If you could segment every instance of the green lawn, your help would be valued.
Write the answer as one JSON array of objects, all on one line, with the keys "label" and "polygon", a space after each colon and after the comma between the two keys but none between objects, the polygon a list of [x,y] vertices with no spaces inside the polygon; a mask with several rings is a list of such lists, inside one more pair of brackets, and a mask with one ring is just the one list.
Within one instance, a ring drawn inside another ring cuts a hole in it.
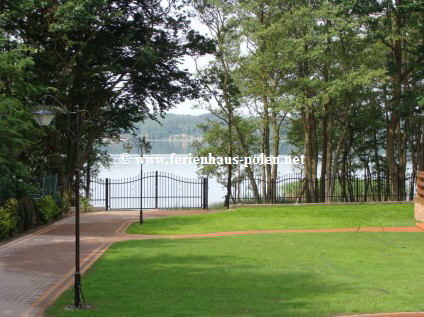
[{"label": "green lawn", "polygon": [[266,317],[333,316],[344,313],[363,313],[401,311],[424,311],[423,293],[424,289],[424,235],[420,233],[321,233],[317,234],[280,234],[236,236],[215,238],[136,241],[117,243],[110,248],[83,278],[83,287],[87,302],[96,308],[91,311],[64,311],[63,307],[73,302],[71,290],[62,295],[48,312],[49,316],[137,317],[142,316],[163,317],[168,316],[191,317],[244,317],[261,316]]},{"label": "green lawn", "polygon": [[369,204],[347,205],[312,205],[250,208],[243,208],[233,211],[191,216],[177,216],[161,219],[147,219],[143,225],[134,222],[126,232],[136,234],[180,234],[251,230],[282,229],[308,229],[362,227],[385,226],[415,226],[413,203],[410,204]]}]

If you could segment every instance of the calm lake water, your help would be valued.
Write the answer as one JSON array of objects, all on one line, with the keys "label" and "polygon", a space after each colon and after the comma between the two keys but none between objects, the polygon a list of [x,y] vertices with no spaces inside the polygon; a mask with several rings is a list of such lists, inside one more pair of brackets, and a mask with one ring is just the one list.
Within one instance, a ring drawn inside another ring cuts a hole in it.
[{"label": "calm lake water", "polygon": [[[180,154],[185,154],[187,155],[194,152],[193,142],[188,140],[179,141],[169,140],[155,140],[149,142],[152,147],[150,154],[152,155],[161,154],[169,154],[173,153]],[[109,154],[121,154],[125,152],[123,145],[123,142],[119,144],[114,144],[109,146],[107,150]],[[134,147],[130,153],[136,155],[138,150]]]},{"label": "calm lake water", "polygon": [[[164,163],[144,164],[143,169],[144,173],[156,171],[170,173],[179,176],[189,178],[197,178],[198,166],[193,164],[171,165],[170,160],[171,153],[175,153],[177,157],[188,157],[189,153],[193,153],[194,151],[191,141],[151,141],[152,150],[150,154],[144,156],[157,157],[164,157]],[[135,146],[130,153],[131,157],[129,164],[122,164],[120,155],[125,152],[122,144],[109,145],[108,152],[113,160],[109,169],[103,169],[99,174],[99,178],[106,178],[119,179],[128,178],[140,175],[140,166],[136,159],[137,155]],[[213,178],[209,178],[209,204],[218,203],[223,202],[225,194],[225,189]],[[299,169],[292,165],[285,165],[279,165],[279,170],[281,174],[298,173]]]}]

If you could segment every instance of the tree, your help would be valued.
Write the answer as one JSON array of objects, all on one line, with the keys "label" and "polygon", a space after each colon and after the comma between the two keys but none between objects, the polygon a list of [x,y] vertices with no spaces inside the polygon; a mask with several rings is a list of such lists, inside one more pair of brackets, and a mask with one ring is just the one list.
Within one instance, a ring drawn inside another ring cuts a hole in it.
[{"label": "tree", "polygon": [[[236,112],[239,104],[238,88],[234,81],[233,74],[239,52],[239,43],[233,19],[233,6],[235,2],[231,0],[227,1],[200,0],[198,1],[193,1],[194,6],[198,13],[203,23],[208,27],[216,47],[214,62],[211,62],[208,68],[202,70],[197,67],[197,71],[201,79],[205,92],[204,97],[208,104],[208,110],[222,121],[227,127],[227,140],[233,140],[233,133],[236,133],[241,144],[244,156],[250,156],[251,151],[240,126],[238,125],[239,119]],[[225,205],[229,209],[232,187],[233,164],[227,164],[227,193],[225,201]],[[258,192],[254,178],[254,174],[250,165],[246,167],[246,171],[252,182],[254,195],[258,200]],[[228,150],[226,156],[233,157],[234,151],[232,142],[227,143]],[[211,104],[210,100],[213,100],[215,107]]]},{"label": "tree", "polygon": [[29,148],[41,134],[34,132],[34,126],[31,119],[30,113],[24,106],[24,102],[31,96],[39,92],[41,88],[34,84],[33,61],[28,55],[30,49],[25,45],[11,42],[8,38],[6,32],[0,28],[0,141],[0,206],[10,197],[20,198],[26,195],[33,193],[37,190],[37,179],[36,175],[31,175],[31,166],[26,164]]},{"label": "tree", "polygon": [[[165,112],[175,104],[187,98],[197,97],[196,83],[190,78],[189,72],[178,69],[179,60],[185,55],[202,54],[211,48],[210,43],[189,28],[189,23],[177,1],[170,1],[166,7],[162,1],[129,0],[111,1],[100,0],[54,1],[29,0],[22,2],[7,0],[2,2],[1,9],[3,13],[2,26],[6,31],[10,41],[21,42],[34,49],[31,55],[34,62],[34,72],[41,83],[66,106],[69,111],[75,111],[76,106],[91,113],[90,120],[81,126],[81,156],[77,159],[80,169],[90,155],[95,145],[101,139],[115,137],[124,132],[134,131],[134,124],[149,117],[153,118]],[[73,175],[75,156],[74,146],[68,132],[75,127],[75,116],[57,116],[55,129],[49,129],[45,140],[48,144],[48,151],[58,153],[63,164],[53,164],[56,172],[61,174],[62,186],[66,188]],[[46,100],[57,106],[59,105],[53,100]],[[41,93],[37,101],[41,101]]]},{"label": "tree", "polygon": [[389,80],[382,93],[386,96],[385,104],[387,116],[387,141],[386,146],[387,164],[390,175],[392,195],[404,197],[404,187],[399,185],[399,180],[405,180],[407,156],[407,144],[409,137],[410,116],[422,113],[423,109],[418,107],[417,98],[409,98],[416,94],[417,84],[422,87],[422,77],[416,77],[424,65],[424,55],[423,51],[424,45],[422,34],[424,30],[423,26],[424,18],[422,10],[422,1],[406,0],[397,0],[393,1],[382,1],[375,11],[371,13],[370,22],[374,36],[382,42],[387,48],[387,56],[386,69]]},{"label": "tree", "polygon": [[[244,151],[236,133],[229,133],[227,123],[223,121],[213,121],[209,120],[204,124],[199,125],[203,132],[203,141],[194,141],[194,147],[196,151],[194,155],[197,157],[208,157],[210,152],[215,157],[228,157],[228,144],[232,143],[233,156],[241,159],[244,155]],[[235,164],[231,163],[226,165],[213,164],[207,165],[200,165],[198,173],[203,176],[208,177],[214,176],[219,184],[226,187],[228,184],[229,172],[228,165],[232,165],[231,182],[231,195],[225,203],[232,201],[233,204],[240,202],[240,183],[248,177],[246,170],[242,169],[240,164]],[[248,144],[253,145],[259,143],[258,138],[255,134],[256,129],[256,124],[252,118],[238,118],[237,124],[242,131]],[[252,146],[251,151],[260,150]]]},{"label": "tree", "polygon": [[[277,4],[283,6],[281,16],[269,29],[276,34],[272,37],[279,40],[280,71],[286,74],[281,83],[279,95],[290,101],[290,108],[293,118],[300,121],[304,138],[303,144],[306,161],[304,171],[308,186],[306,192],[309,200],[316,196],[318,189],[315,184],[318,174],[323,182],[320,188],[321,201],[330,196],[334,189],[334,181],[339,171],[338,165],[344,148],[349,144],[348,140],[352,130],[352,117],[358,111],[354,108],[360,104],[358,96],[366,91],[370,92],[375,86],[375,82],[382,78],[383,73],[378,67],[382,65],[377,58],[382,56],[375,45],[371,43],[365,33],[364,21],[352,11],[351,4],[338,1],[316,1],[312,3],[305,1],[285,1]],[[321,160],[321,170],[320,175],[317,166]]]},{"label": "tree", "polygon": [[[251,114],[261,118],[260,130],[262,137],[261,142],[262,146],[261,151],[267,157],[273,156],[278,157],[280,153],[280,142],[281,128],[291,107],[290,97],[286,94],[288,80],[291,70],[290,65],[287,64],[288,50],[283,47],[285,41],[281,41],[281,36],[284,30],[275,29],[287,8],[286,2],[276,1],[260,1],[241,1],[238,10],[238,22],[240,26],[240,33],[247,51],[240,59],[240,65],[237,78],[245,103]],[[263,178],[262,187],[262,194],[266,201],[274,197],[277,189],[274,184],[278,175],[278,164],[263,166],[262,171]]]}]

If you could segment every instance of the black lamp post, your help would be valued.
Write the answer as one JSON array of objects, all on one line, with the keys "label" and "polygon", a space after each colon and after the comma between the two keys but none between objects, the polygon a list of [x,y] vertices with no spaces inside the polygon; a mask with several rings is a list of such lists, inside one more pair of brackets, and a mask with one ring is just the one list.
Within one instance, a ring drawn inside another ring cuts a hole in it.
[{"label": "black lamp post", "polygon": [[[54,96],[48,95],[46,97],[54,98],[67,114],[76,114],[75,153],[75,197],[76,201],[75,206],[75,263],[74,286],[74,304],[71,309],[84,309],[86,305],[81,303],[81,296],[82,292],[81,287],[80,260],[80,170],[78,162],[79,154],[80,130],[80,116],[81,112],[87,112],[89,111],[79,109],[79,106],[76,106],[76,110],[73,112],[67,110],[65,106],[61,103]],[[33,118],[39,125],[44,127],[48,126],[55,116],[56,114],[46,109],[42,109],[37,111],[33,112]]]},{"label": "black lamp post", "polygon": [[[145,148],[147,154],[148,153],[149,153],[151,148],[150,144],[145,140],[145,137],[141,138],[139,137],[135,139],[129,139],[123,146],[128,154],[129,154],[132,148],[133,148],[133,144],[136,146],[139,151],[140,158],[144,157],[143,156],[143,148]],[[142,225],[144,221],[143,216],[143,164],[141,160],[140,163],[140,214],[139,221],[140,225]]]}]

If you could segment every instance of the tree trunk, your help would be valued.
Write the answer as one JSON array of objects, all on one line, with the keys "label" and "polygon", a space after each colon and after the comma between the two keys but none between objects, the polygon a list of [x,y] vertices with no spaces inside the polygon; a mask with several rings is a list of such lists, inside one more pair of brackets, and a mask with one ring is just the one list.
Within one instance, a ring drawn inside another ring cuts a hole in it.
[{"label": "tree trunk", "polygon": [[[250,153],[248,145],[247,145],[243,134],[234,118],[234,114],[230,113],[231,118],[241,146],[241,150],[243,151],[243,156],[248,157],[250,156]],[[258,189],[254,175],[254,174],[250,165],[248,165],[245,169],[252,186],[252,189],[254,197],[255,203],[259,203],[259,194]]]},{"label": "tree trunk", "polygon": [[376,166],[377,178],[377,201],[381,201],[382,200],[381,191],[381,172],[380,161],[378,152],[379,148],[377,140],[377,131],[375,128],[373,131],[374,152],[374,157]]},{"label": "tree trunk", "polygon": [[[271,121],[273,130],[273,157],[278,157],[279,155],[280,133],[280,125],[278,121],[277,117],[278,113],[277,112],[273,107],[272,112],[272,117]],[[278,167],[277,163],[272,165],[272,169],[271,184],[272,184],[271,193],[273,200],[274,203],[277,195],[277,183],[278,171]]]},{"label": "tree trunk", "polygon": [[315,116],[312,110],[304,109],[300,111],[301,113],[305,137],[304,149],[305,155],[305,177],[307,182],[306,193],[306,198],[307,202],[311,202],[315,201],[315,195],[316,191],[315,184],[315,180],[317,176],[318,147],[317,141],[316,120]]},{"label": "tree trunk", "polygon": [[399,120],[398,115],[392,114],[389,124],[388,129],[388,133],[386,149],[387,164],[388,166],[391,188],[390,200],[395,200],[399,192],[398,186],[399,168],[395,158],[395,138],[396,132],[398,125]]},{"label": "tree trunk", "polygon": [[[264,145],[263,147],[264,151],[264,156],[269,158],[270,154],[270,125],[269,106],[268,102],[267,97],[263,96],[263,104],[264,108],[263,117],[263,139],[262,141]],[[267,164],[266,166],[265,164],[266,173],[266,177],[265,181],[266,185],[266,192],[265,201],[266,203],[270,203],[271,193],[271,183],[272,179],[271,170],[271,166]]]},{"label": "tree trunk", "polygon": [[86,199],[90,199],[90,195],[91,179],[91,160],[89,159],[87,160],[86,173],[86,182],[85,193],[85,197]]},{"label": "tree trunk", "polygon": [[[327,125],[326,134],[327,135],[326,140],[327,142],[325,146],[323,143],[323,147],[326,146],[327,158],[325,169],[326,169],[326,179],[322,182],[325,183],[325,193],[326,197],[325,202],[331,202],[332,191],[335,178],[337,172],[336,167],[338,156],[338,152],[334,162],[332,162],[333,158],[333,153],[332,134],[333,124],[331,114],[329,117],[329,121]],[[342,136],[339,141],[339,147],[343,141],[344,136]],[[334,174],[332,174],[332,165],[334,170]],[[337,150],[340,151],[340,149]]]},{"label": "tree trunk", "polygon": [[328,115],[325,108],[324,109],[324,115],[322,121],[322,141],[321,139],[322,145],[321,167],[320,182],[320,201],[323,202],[325,201],[326,191],[326,185],[325,187],[327,168],[327,163],[328,145],[327,147],[328,139],[327,140],[328,134],[327,128],[328,120]]}]

